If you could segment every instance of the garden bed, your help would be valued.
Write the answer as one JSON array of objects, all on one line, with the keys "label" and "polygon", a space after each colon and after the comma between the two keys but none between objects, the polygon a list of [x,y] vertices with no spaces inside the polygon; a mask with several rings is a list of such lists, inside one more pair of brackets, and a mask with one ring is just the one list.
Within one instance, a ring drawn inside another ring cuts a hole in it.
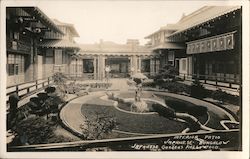
[{"label": "garden bed", "polygon": [[179,133],[186,128],[185,124],[181,122],[168,119],[162,117],[157,114],[140,115],[136,114],[132,114],[120,111],[111,106],[90,105],[84,104],[81,109],[82,113],[86,118],[90,119],[97,113],[101,113],[105,115],[113,116],[118,124],[114,130],[131,133],[146,134],[164,134]]}]

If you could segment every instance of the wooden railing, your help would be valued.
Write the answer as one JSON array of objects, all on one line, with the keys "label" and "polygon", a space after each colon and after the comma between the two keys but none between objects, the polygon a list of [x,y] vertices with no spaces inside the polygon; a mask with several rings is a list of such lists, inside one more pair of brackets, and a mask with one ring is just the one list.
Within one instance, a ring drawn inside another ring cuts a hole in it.
[{"label": "wooden railing", "polygon": [[[44,88],[44,87],[49,85],[53,83],[53,81],[52,77],[47,77],[49,78],[39,79],[33,81],[22,83],[15,85],[9,86],[6,88],[7,94],[6,92],[7,97],[11,94],[15,93],[19,94],[18,95],[21,99],[32,93]],[[8,102],[8,97],[7,99],[7,104]]]},{"label": "wooden railing", "polygon": [[[184,80],[189,81],[193,81],[197,79],[202,83],[217,86],[221,86],[236,89],[240,87],[241,85],[241,83],[239,77],[230,77],[211,75],[192,74],[187,74],[179,73],[178,77]],[[233,87],[233,85],[237,85],[239,87]]]},{"label": "wooden railing", "polygon": [[[233,130],[220,130],[208,132],[201,132],[187,133],[167,134],[148,136],[135,137],[123,138],[107,139],[101,140],[87,140],[71,142],[63,143],[41,144],[37,145],[19,146],[8,147],[8,152],[25,151],[29,152],[34,151],[84,151],[93,149],[98,148],[103,151],[107,150],[116,151],[152,151],[156,147],[163,151],[188,151],[193,150],[191,151],[209,150],[213,150],[211,147],[211,149],[205,144],[200,150],[201,145],[199,145],[199,142],[194,138],[198,138],[211,141],[217,142],[221,141],[227,143],[225,144],[218,145],[218,149],[215,149],[215,151],[222,150],[241,150],[240,131],[237,129]],[[183,144],[184,147],[179,149],[165,149],[169,146],[175,146],[175,144],[171,145],[165,141],[187,141],[185,140],[175,138],[179,136],[185,137],[186,135],[192,143],[191,145]],[[218,141],[215,139],[209,139],[206,137],[212,137],[214,136],[219,137]],[[195,149],[197,145],[198,149]]]}]

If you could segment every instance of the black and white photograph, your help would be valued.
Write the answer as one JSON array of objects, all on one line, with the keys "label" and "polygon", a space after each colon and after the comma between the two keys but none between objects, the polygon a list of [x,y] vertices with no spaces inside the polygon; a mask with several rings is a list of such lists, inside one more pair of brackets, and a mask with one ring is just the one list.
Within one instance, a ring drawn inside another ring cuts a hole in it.
[{"label": "black and white photograph", "polygon": [[[205,152],[210,154],[203,157],[224,158],[249,158],[249,125],[249,47],[249,32],[249,15],[245,15],[249,10],[249,4],[242,1],[174,1],[97,1],[77,0],[73,1],[65,0],[39,1],[1,1],[1,123],[1,137],[3,137],[1,152],[5,151],[3,158],[22,158],[23,153],[26,158],[33,157],[48,157],[52,153],[56,156],[67,157],[61,153],[76,153],[81,157],[85,157],[85,153],[94,158],[95,154],[106,152],[111,156],[114,152],[118,158],[127,157],[118,154],[128,153],[131,157],[135,153],[141,153],[139,158],[148,157],[145,152],[150,152],[153,158],[167,158],[169,153],[185,153],[184,158],[201,158],[195,153]],[[188,156],[186,152],[191,152],[193,156]],[[237,153],[230,157],[227,153]],[[30,157],[28,153],[36,153]],[[226,155],[220,157],[220,152]]]}]

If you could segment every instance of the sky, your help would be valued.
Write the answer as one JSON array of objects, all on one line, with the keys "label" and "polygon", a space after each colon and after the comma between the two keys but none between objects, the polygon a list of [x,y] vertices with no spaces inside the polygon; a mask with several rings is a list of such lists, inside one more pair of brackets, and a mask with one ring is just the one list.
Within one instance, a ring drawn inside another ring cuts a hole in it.
[{"label": "sky", "polygon": [[160,27],[170,23],[176,23],[182,17],[183,13],[189,14],[205,5],[201,3],[193,4],[189,2],[175,3],[167,1],[69,1],[63,0],[65,1],[40,1],[36,4],[45,14],[51,18],[55,18],[63,22],[75,24],[74,25],[80,36],[79,38],[75,38],[76,42],[81,43],[94,43],[99,42],[101,38],[105,41],[111,41],[122,44],[126,42],[127,39],[139,39],[140,44],[144,44],[148,41],[144,37],[158,30]]}]

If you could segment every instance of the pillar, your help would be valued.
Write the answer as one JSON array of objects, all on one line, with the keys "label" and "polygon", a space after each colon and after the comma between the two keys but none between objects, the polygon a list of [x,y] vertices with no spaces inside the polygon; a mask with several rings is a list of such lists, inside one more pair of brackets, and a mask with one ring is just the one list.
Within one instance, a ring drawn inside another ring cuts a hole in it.
[{"label": "pillar", "polygon": [[105,77],[105,61],[106,57],[103,55],[99,55],[97,59],[99,60],[97,61],[98,65],[97,63],[98,67],[97,70],[98,68],[98,74],[97,72],[98,76],[97,78],[100,80],[103,80]]},{"label": "pillar", "polygon": [[98,78],[97,71],[98,73],[97,69],[99,69],[95,66],[97,65],[96,60],[97,59],[95,55],[93,59],[94,71],[94,79],[97,79]]},{"label": "pillar", "polygon": [[141,56],[139,56],[138,59],[138,70],[142,71],[141,70]]},{"label": "pillar", "polygon": [[131,67],[135,68],[133,69],[135,70],[131,73],[134,74],[138,72],[137,60],[137,56],[135,55],[134,54],[131,58]]}]

